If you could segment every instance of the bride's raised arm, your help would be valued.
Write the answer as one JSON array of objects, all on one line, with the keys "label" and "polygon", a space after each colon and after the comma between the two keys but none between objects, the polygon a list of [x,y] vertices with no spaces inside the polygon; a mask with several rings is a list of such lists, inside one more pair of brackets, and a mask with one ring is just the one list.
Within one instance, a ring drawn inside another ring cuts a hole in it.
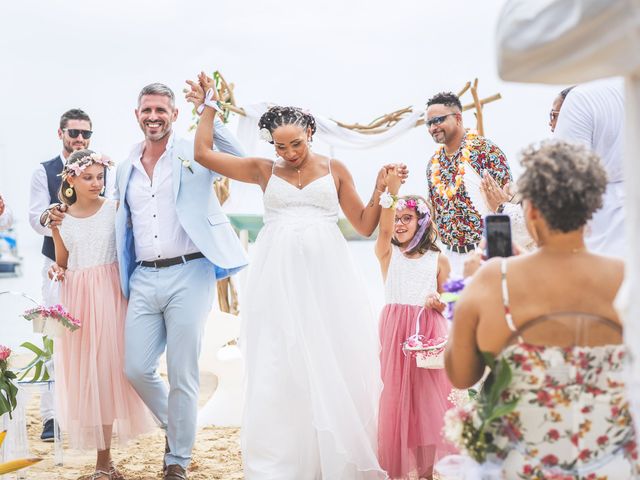
[{"label": "bride's raised arm", "polygon": [[[188,80],[190,89],[185,96],[187,101],[193,103],[196,109],[205,104],[196,132],[194,144],[194,160],[207,168],[234,180],[265,186],[271,171],[271,160],[254,157],[241,157],[213,150],[213,143],[215,135],[215,123],[216,107],[218,99],[214,81],[204,73],[200,73],[198,77],[199,83]],[[205,93],[210,91],[208,99],[205,103]]]}]

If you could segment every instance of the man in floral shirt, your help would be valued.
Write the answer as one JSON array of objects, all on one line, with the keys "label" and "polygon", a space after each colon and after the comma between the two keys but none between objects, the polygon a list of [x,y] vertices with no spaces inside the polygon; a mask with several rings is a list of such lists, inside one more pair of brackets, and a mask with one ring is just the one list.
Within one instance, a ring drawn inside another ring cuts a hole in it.
[{"label": "man in floral shirt", "polygon": [[447,249],[446,253],[450,260],[452,268],[452,277],[461,277],[465,255],[474,251],[481,239],[483,227],[483,220],[477,208],[473,203],[463,181],[465,169],[473,168],[480,176],[489,175],[503,189],[511,180],[511,173],[503,152],[490,140],[464,128],[462,116],[462,106],[458,97],[449,91],[434,95],[427,103],[426,118],[427,128],[436,143],[440,144],[427,167],[427,174],[429,195],[435,214],[435,220],[440,237]]}]

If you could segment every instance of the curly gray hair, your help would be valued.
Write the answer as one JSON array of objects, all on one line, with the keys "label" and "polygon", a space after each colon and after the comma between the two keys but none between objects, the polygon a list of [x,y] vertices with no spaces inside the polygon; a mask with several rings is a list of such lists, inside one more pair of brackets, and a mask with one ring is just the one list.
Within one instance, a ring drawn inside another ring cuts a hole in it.
[{"label": "curly gray hair", "polygon": [[582,227],[602,205],[602,198],[606,188],[607,180],[606,173],[600,162],[599,156],[586,147],[561,141],[546,141],[537,146],[530,146],[523,151],[521,162],[525,170],[517,183],[519,192],[523,199],[528,199],[541,213],[551,229],[567,233]]}]

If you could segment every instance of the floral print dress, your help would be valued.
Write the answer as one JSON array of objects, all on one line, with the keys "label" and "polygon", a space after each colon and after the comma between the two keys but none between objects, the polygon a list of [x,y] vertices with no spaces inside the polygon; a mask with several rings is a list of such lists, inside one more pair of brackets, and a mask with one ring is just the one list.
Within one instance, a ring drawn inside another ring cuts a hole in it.
[{"label": "floral print dress", "polygon": [[[519,398],[515,410],[501,418],[493,432],[493,440],[499,451],[498,456],[503,460],[503,474],[505,479],[605,480],[623,480],[640,478],[635,431],[629,409],[623,379],[623,371],[627,353],[624,345],[582,346],[561,347],[532,345],[522,342],[507,348],[499,355],[509,363],[513,375],[511,385],[504,393],[504,401]],[[512,330],[516,331],[509,313],[508,298],[505,302],[507,322]],[[503,261],[503,291],[506,291],[506,261]]]}]

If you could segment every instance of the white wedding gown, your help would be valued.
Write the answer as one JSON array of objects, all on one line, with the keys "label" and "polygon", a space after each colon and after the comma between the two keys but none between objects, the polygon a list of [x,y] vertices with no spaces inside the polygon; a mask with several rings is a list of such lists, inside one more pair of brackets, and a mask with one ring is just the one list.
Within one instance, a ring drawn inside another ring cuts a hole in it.
[{"label": "white wedding gown", "polygon": [[248,277],[241,338],[246,364],[247,388],[241,435],[245,478],[249,480],[321,480],[384,479],[387,475],[380,469],[376,456],[377,407],[381,388],[377,326],[361,279],[357,273],[346,242],[337,225],[339,204],[333,176],[330,172],[300,190],[276,175],[271,176],[264,193],[264,225],[254,247]]}]

